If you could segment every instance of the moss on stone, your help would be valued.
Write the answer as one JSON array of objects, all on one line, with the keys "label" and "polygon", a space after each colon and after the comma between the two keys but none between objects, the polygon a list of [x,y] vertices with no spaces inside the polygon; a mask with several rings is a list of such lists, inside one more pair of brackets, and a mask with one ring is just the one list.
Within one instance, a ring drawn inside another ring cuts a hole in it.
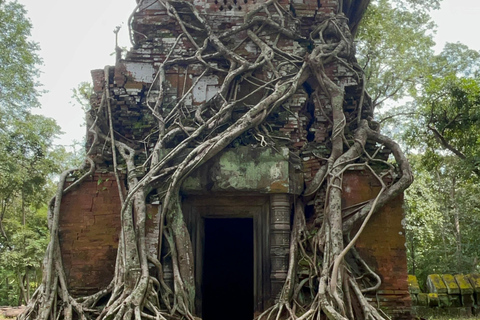
[{"label": "moss on stone", "polygon": [[473,288],[476,293],[480,293],[480,274],[468,274],[467,276],[469,281]]},{"label": "moss on stone", "polygon": [[410,293],[413,294],[417,294],[421,292],[419,284],[417,279],[415,275],[408,275],[408,288]]},{"label": "moss on stone", "polygon": [[473,294],[474,292],[474,290],[468,279],[466,275],[462,275],[458,274],[460,275],[455,275],[455,280],[458,285],[460,289],[461,294],[464,295],[469,294]]},{"label": "moss on stone", "polygon": [[452,295],[454,294],[450,295],[449,294],[450,306],[453,307],[462,307],[461,297],[458,293],[458,295]]},{"label": "moss on stone", "polygon": [[439,297],[437,293],[428,293],[428,304],[430,307],[434,307],[439,305]]},{"label": "moss on stone", "polygon": [[442,277],[444,283],[445,283],[447,290],[448,294],[460,294],[460,289],[453,275],[449,274],[443,274]]},{"label": "moss on stone", "polygon": [[427,285],[429,292],[436,293],[441,293],[445,294],[448,292],[445,284],[442,278],[439,274],[432,274],[427,277]]},{"label": "moss on stone", "polygon": [[419,293],[417,296],[417,304],[420,306],[428,306],[428,294],[426,293]]},{"label": "moss on stone", "polygon": [[449,307],[451,305],[449,297],[449,295],[445,294],[438,294],[438,303],[440,307]]}]

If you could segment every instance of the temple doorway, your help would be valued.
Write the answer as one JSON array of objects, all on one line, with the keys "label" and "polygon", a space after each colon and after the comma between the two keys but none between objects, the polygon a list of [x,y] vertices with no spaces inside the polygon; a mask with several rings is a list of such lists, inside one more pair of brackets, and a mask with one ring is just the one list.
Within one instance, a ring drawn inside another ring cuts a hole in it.
[{"label": "temple doorway", "polygon": [[204,320],[253,320],[254,306],[254,227],[253,218],[222,218],[206,218],[204,228],[205,235],[203,268],[202,303],[202,315]]},{"label": "temple doorway", "polygon": [[[271,272],[269,237],[270,205],[270,197],[259,195],[254,196],[250,195],[244,196],[238,194],[234,196],[210,196],[192,195],[185,197],[182,205],[188,230],[191,237],[195,263],[195,284],[196,288],[195,315],[206,320],[225,319],[252,320],[254,314],[262,311],[271,304],[270,300]],[[242,286],[233,293],[228,293],[228,287],[233,288],[235,279],[241,279]],[[222,288],[223,283],[228,283],[227,289]],[[227,299],[225,303],[217,299],[222,298]],[[230,312],[229,316],[225,318],[225,312]]]}]

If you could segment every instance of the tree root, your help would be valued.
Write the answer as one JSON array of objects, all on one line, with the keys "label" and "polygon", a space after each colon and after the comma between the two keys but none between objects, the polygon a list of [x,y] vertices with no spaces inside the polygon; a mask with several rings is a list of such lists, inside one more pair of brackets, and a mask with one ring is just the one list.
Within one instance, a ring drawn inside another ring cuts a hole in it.
[{"label": "tree root", "polygon": [[[332,124],[331,154],[302,196],[295,200],[294,221],[291,235],[289,264],[286,281],[276,303],[260,315],[258,319],[289,319],[293,320],[328,319],[385,319],[364,297],[364,292],[376,290],[380,284],[379,278],[356,253],[354,245],[372,214],[403,191],[412,181],[411,171],[405,157],[395,142],[370,129],[368,121],[362,118],[364,79],[353,58],[353,40],[343,13],[322,21],[308,36],[299,35],[290,28],[296,24],[296,17],[274,0],[269,0],[245,16],[245,23],[236,29],[216,34],[208,22],[191,2],[182,0],[158,0],[181,31],[158,69],[154,82],[147,92],[147,102],[154,98],[155,104],[146,103],[145,112],[150,112],[155,123],[148,139],[154,142],[154,148],[142,150],[117,134],[114,128],[108,79],[109,69],[105,69],[106,89],[99,108],[92,110],[89,131],[93,138],[92,149],[102,143],[110,148],[122,206],[120,214],[122,224],[114,278],[108,287],[89,297],[73,298],[68,292],[58,239],[58,223],[62,193],[71,189],[62,186],[68,173],[62,175],[57,193],[51,205],[50,229],[52,236],[45,261],[45,278],[20,319],[104,319],[125,320],[186,318],[194,320],[195,287],[193,249],[181,208],[180,185],[192,172],[247,132],[252,132],[262,147],[274,143],[265,125],[270,114],[285,103],[308,82],[316,87],[312,94],[316,109],[321,110]],[[351,167],[360,167],[370,171],[383,186],[377,197],[345,212],[341,205],[343,172]],[[163,272],[165,260],[159,247],[158,257],[148,257],[145,236],[146,198],[154,189],[161,200],[161,241],[165,241],[173,273],[173,287],[169,286]],[[353,134],[347,135],[346,128],[352,124],[347,122],[344,109],[345,87],[327,77],[326,66],[344,65],[356,74],[358,83],[362,83],[361,106],[353,120]],[[165,101],[166,73],[169,67],[192,64],[201,69],[191,88],[184,87],[182,93],[172,105]],[[367,141],[378,143],[392,150],[399,169],[398,177],[393,175],[390,184],[385,183],[381,174],[373,170],[369,164],[378,160],[366,152]],[[220,74],[223,81],[217,93],[209,100],[194,108],[185,106],[187,96],[202,78],[211,74]],[[276,47],[280,37],[298,41],[308,41],[311,48],[304,58]],[[325,191],[324,209],[317,208],[315,217],[320,226],[307,226],[304,213],[306,202]],[[180,39],[188,40],[197,51],[189,57],[172,57]],[[348,263],[351,258],[376,281],[376,285],[364,287],[360,274]],[[246,43],[255,46],[259,53],[254,61],[248,60],[237,52],[237,48]],[[120,161],[127,166],[127,194],[123,194],[117,166]],[[239,85],[242,81],[254,87],[249,93],[239,92]],[[350,234],[354,225],[360,223],[361,227],[350,241]],[[136,156],[143,152],[147,160],[139,165]],[[149,262],[157,269],[156,277],[149,274]],[[328,105],[321,105],[320,95],[327,97]],[[251,105],[246,104],[254,95],[260,97]],[[273,40],[265,36],[269,33],[279,34]],[[262,10],[267,13],[268,19],[256,14]],[[145,170],[145,174],[137,175],[138,166]],[[166,149],[170,141],[177,141],[173,147]],[[236,39],[241,33],[246,35],[244,39]],[[257,78],[256,73],[265,75],[264,79]],[[90,170],[95,168],[90,159]],[[142,6],[139,0],[136,10]],[[109,125],[100,125],[103,120]]]}]

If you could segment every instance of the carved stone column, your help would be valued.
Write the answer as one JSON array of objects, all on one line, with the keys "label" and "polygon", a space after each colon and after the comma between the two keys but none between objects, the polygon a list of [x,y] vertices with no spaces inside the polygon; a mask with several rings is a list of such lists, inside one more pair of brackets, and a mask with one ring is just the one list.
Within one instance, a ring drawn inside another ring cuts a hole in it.
[{"label": "carved stone column", "polygon": [[290,241],[290,215],[291,211],[290,206],[290,198],[288,194],[273,194],[271,197],[271,213],[270,230],[271,234],[270,243],[271,271],[271,298],[276,300],[287,277],[288,265],[288,257]]}]

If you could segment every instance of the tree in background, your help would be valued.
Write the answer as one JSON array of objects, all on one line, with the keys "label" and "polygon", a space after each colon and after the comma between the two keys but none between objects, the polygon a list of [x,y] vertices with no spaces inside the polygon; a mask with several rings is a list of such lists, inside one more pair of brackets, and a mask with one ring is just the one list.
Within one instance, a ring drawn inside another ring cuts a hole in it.
[{"label": "tree in background", "polygon": [[416,275],[424,283],[428,274],[439,273],[467,273],[480,271],[478,263],[480,254],[478,231],[480,224],[480,202],[478,198],[480,186],[476,180],[460,175],[463,169],[460,160],[452,155],[446,156],[434,168],[425,166],[423,156],[411,154],[410,159],[417,180],[406,193],[406,224],[407,246],[409,262],[409,272]]},{"label": "tree in background", "polygon": [[[401,125],[410,124],[403,141],[410,143],[417,181],[406,197],[408,213],[406,223],[411,269],[414,273],[425,275],[432,272],[466,272],[477,268],[478,245],[475,229],[478,225],[478,201],[475,195],[480,191],[475,173],[478,168],[478,115],[478,69],[471,67],[478,63],[478,53],[458,44],[447,45],[443,53],[435,57],[432,50],[433,42],[429,31],[432,27],[427,8],[438,4],[438,1],[393,1],[379,0],[373,2],[359,33],[360,64],[365,67],[365,86],[369,90],[374,107],[409,96],[414,98],[407,108],[395,109],[396,114],[407,114],[411,117],[402,119]],[[46,216],[44,201],[49,193],[47,177],[60,158],[58,154],[51,153],[51,141],[58,131],[48,119],[31,115],[29,109],[38,105],[35,78],[37,72],[35,66],[39,61],[35,53],[36,45],[27,41],[28,31],[22,39],[22,30],[29,30],[29,25],[20,6],[13,2],[0,4],[2,18],[0,19],[2,38],[11,30],[5,21],[28,23],[28,28],[18,29],[16,35],[7,40],[23,39],[25,50],[33,56],[21,55],[17,61],[23,61],[16,71],[6,70],[12,56],[0,59],[1,75],[13,75],[0,80],[0,92],[4,97],[4,85],[14,85],[26,81],[15,92],[26,89],[28,94],[20,94],[16,101],[11,94],[2,103],[0,114],[0,145],[2,153],[0,160],[0,179],[2,202],[2,237],[0,244],[2,259],[11,263],[0,264],[0,278],[16,287],[17,283],[23,300],[28,300],[29,276],[39,265],[43,237],[47,232],[45,224],[40,223]],[[15,182],[15,193],[7,190],[11,181]],[[25,61],[32,61],[31,67],[21,71]],[[461,264],[453,261],[452,255],[460,257]],[[25,174],[29,169],[39,174],[31,176]],[[84,97],[83,91],[76,91],[79,97]],[[35,134],[45,138],[35,140]],[[0,292],[0,299],[8,294]],[[19,152],[8,155],[12,149]],[[16,13],[9,16],[7,11]],[[3,51],[3,38],[0,45]],[[417,154],[424,153],[425,158]]]},{"label": "tree in background", "polygon": [[[89,82],[83,82],[79,83],[76,88],[72,88],[72,94],[70,103],[76,108],[80,108],[86,113],[91,108],[90,103],[90,98],[93,92],[93,85]],[[80,141],[74,140],[70,146],[68,160],[69,158],[69,163],[64,167],[69,168],[81,167],[84,161],[85,157],[85,152],[86,136]],[[84,126],[86,125],[84,117],[84,122],[81,124]]]},{"label": "tree in background", "polygon": [[[418,124],[415,126],[411,125],[405,136],[411,146],[423,149],[427,157],[433,161],[437,161],[447,153],[454,155],[462,162],[463,170],[466,174],[471,173],[480,174],[480,73],[480,53],[470,49],[464,45],[458,44],[447,44],[444,50],[434,59],[429,74],[424,77],[421,94],[417,96],[411,106],[417,111],[413,120]],[[415,136],[422,137],[419,141]]]},{"label": "tree in background", "polygon": [[478,237],[474,231],[480,220],[478,205],[475,195],[479,188],[480,130],[480,89],[479,84],[480,54],[459,43],[448,43],[440,54],[434,54],[432,35],[434,26],[426,9],[404,5],[399,1],[379,1],[372,2],[359,34],[359,60],[366,70],[366,86],[375,105],[382,108],[379,118],[384,130],[401,142],[407,148],[409,159],[412,163],[416,181],[406,193],[407,211],[406,219],[407,245],[409,252],[409,270],[423,280],[431,273],[441,272],[456,273],[478,271]]},{"label": "tree in background", "polygon": [[369,6],[367,12],[359,30],[357,47],[359,62],[365,72],[366,88],[372,99],[373,107],[380,107],[385,102],[397,101],[414,92],[433,54],[433,42],[432,31],[435,26],[429,14],[429,9],[438,8],[439,1],[424,1],[418,5],[412,1],[398,0],[375,0]]},{"label": "tree in background", "polygon": [[80,106],[86,113],[91,107],[90,104],[90,99],[93,92],[93,87],[91,83],[89,82],[84,82],[86,81],[80,83],[77,87],[72,89],[72,100],[73,98],[72,104]]},{"label": "tree in background", "polygon": [[29,40],[31,27],[31,24],[25,16],[26,12],[23,6],[15,1],[1,1],[0,3],[0,94],[1,98],[0,103],[2,108],[0,115],[2,122],[5,117],[20,116],[22,112],[26,112],[32,108],[39,106],[38,97],[39,93],[37,79],[39,74],[38,65],[42,62],[37,53],[39,49],[38,44]]},{"label": "tree in background", "polygon": [[16,305],[29,300],[31,289],[35,288],[41,279],[41,262],[48,240],[46,200],[52,195],[54,173],[62,169],[60,165],[67,154],[65,150],[53,148],[53,140],[61,132],[54,120],[30,113],[32,109],[39,106],[39,86],[36,80],[38,76],[38,66],[41,62],[37,53],[39,45],[29,40],[31,25],[25,15],[25,9],[15,1],[0,1],[0,8],[0,221],[0,304]]},{"label": "tree in background", "polygon": [[[411,263],[411,271],[419,275],[422,281],[431,272],[457,273],[478,272],[480,268],[478,259],[480,252],[478,248],[479,239],[477,231],[480,224],[480,205],[477,194],[480,190],[480,77],[480,53],[461,44],[447,44],[442,52],[433,58],[430,68],[430,73],[423,78],[421,91],[408,106],[414,110],[411,117],[402,119],[406,129],[403,133],[403,139],[410,147],[416,159],[415,171],[419,179],[415,189],[426,188],[432,191],[431,196],[423,197],[428,191],[416,192],[412,190],[407,192],[408,215],[407,221],[418,221],[407,230]],[[421,241],[425,227],[430,228],[430,241]],[[424,202],[423,206],[417,207],[420,201]]]}]

